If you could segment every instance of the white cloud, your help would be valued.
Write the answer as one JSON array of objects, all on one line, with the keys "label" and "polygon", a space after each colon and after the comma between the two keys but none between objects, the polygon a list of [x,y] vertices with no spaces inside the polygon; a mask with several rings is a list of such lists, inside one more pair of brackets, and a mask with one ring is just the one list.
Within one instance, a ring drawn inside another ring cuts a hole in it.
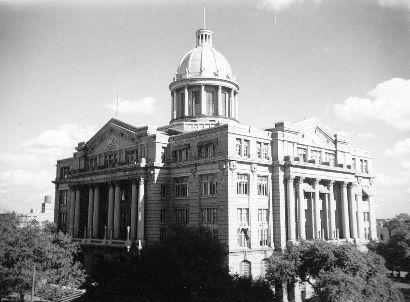
[{"label": "white cloud", "polygon": [[401,162],[402,167],[405,169],[406,169],[410,170],[410,160],[408,160],[402,159]]},{"label": "white cloud", "polygon": [[403,131],[410,130],[410,80],[407,80],[399,78],[393,78],[389,80],[378,84],[375,89],[374,89],[368,93],[366,98],[356,97],[350,97],[340,104],[334,104],[334,111],[337,116],[346,120],[353,121],[362,119],[368,119],[383,120],[389,125]]},{"label": "white cloud", "polygon": [[[150,97],[144,97],[137,100],[124,100],[120,98],[118,100],[118,114],[132,114],[147,115],[151,114],[155,112],[155,104],[156,102],[154,98]],[[117,101],[115,100],[114,102],[106,105],[106,107],[110,109],[115,112],[117,112]]]},{"label": "white cloud", "polygon": [[378,4],[381,6],[386,7],[392,7],[405,8],[410,9],[410,0],[378,0]]},{"label": "white cloud", "polygon": [[394,146],[390,149],[390,148],[385,151],[386,155],[391,156],[402,156],[406,154],[410,154],[410,138],[406,138],[406,139],[396,142]]},{"label": "white cloud", "polygon": [[376,136],[372,133],[368,132],[359,132],[361,133],[357,133],[357,137],[360,139],[366,139],[373,138]]},{"label": "white cloud", "polygon": [[24,187],[24,190],[36,189],[41,191],[45,189],[49,188],[54,175],[44,170],[38,171],[31,171],[19,169],[11,170],[0,172],[0,189],[7,192],[16,188],[17,187]]}]

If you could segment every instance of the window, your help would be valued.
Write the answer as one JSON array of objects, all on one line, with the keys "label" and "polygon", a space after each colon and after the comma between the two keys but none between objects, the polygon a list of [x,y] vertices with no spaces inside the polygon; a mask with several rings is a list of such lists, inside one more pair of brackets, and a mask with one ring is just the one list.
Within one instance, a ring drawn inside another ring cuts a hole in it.
[{"label": "window", "polygon": [[64,233],[68,232],[67,231],[67,213],[59,213],[58,227],[60,231],[61,230]]},{"label": "window", "polygon": [[166,223],[166,209],[161,209],[160,212],[160,223]]},{"label": "window", "polygon": [[364,160],[364,173],[369,173],[368,168],[368,160]]},{"label": "window", "polygon": [[176,149],[178,150],[173,150],[173,158],[174,162],[182,162],[188,160],[189,158],[190,151],[189,147],[184,147],[186,148]]},{"label": "window", "polygon": [[188,195],[188,177],[178,177],[180,178],[175,178],[175,197],[187,197]]},{"label": "window", "polygon": [[160,228],[160,239],[164,239],[166,237],[167,233],[166,228]]},{"label": "window", "polygon": [[196,90],[191,92],[191,96],[192,110],[192,116],[197,116],[201,114],[201,104],[200,100],[199,91]]},{"label": "window", "polygon": [[299,157],[300,161],[306,162],[307,160],[307,149],[305,148],[297,148],[297,156]]},{"label": "window", "polygon": [[262,228],[258,230],[258,236],[259,246],[264,247],[268,246],[268,229],[266,228]]},{"label": "window", "polygon": [[236,154],[240,156],[242,156],[242,140],[238,138],[236,140]]},{"label": "window", "polygon": [[214,93],[211,91],[206,91],[206,104],[207,108],[206,113],[208,116],[212,116],[215,115],[215,110]]},{"label": "window", "polygon": [[93,157],[89,157],[89,166],[90,170],[95,170],[97,167],[97,157],[95,156],[91,156]]},{"label": "window", "polygon": [[369,222],[370,220],[370,213],[368,212],[363,212],[364,222]]},{"label": "window", "polygon": [[370,228],[368,227],[364,227],[364,236],[366,240],[370,240]]},{"label": "window", "polygon": [[268,259],[263,259],[261,262],[261,277],[265,277],[269,267],[269,263]]},{"label": "window", "polygon": [[335,154],[333,153],[325,152],[325,157],[324,161],[326,162],[330,162],[329,163],[330,166],[334,166],[335,164]]},{"label": "window", "polygon": [[261,142],[257,142],[257,156],[258,158],[262,158],[262,144]]},{"label": "window", "polygon": [[166,162],[166,147],[162,147],[161,154],[161,162],[164,163]]},{"label": "window", "polygon": [[175,210],[175,222],[178,223],[187,224],[189,221],[189,213],[188,209],[179,209]]},{"label": "window", "polygon": [[59,191],[59,205],[61,206],[65,206],[67,204],[68,198],[68,190],[63,190]]},{"label": "window", "polygon": [[357,170],[356,162],[356,158],[353,158],[352,160],[353,170]]},{"label": "window", "polygon": [[221,95],[221,103],[220,108],[221,112],[218,114],[221,116],[227,116],[226,102],[227,98],[227,94],[226,92],[222,92]]},{"label": "window", "polygon": [[245,260],[240,263],[240,275],[247,277],[250,277],[251,275],[251,264],[250,262]]},{"label": "window", "polygon": [[382,234],[380,234],[380,240],[383,241],[384,241],[384,235]]},{"label": "window", "polygon": [[201,222],[204,224],[217,224],[217,209],[215,208],[203,208],[201,211]]},{"label": "window", "polygon": [[317,150],[311,150],[311,159],[314,159],[315,161],[315,163],[321,163],[321,151]]},{"label": "window", "polygon": [[244,140],[243,149],[243,156],[245,157],[249,157],[250,155],[250,141],[248,140]]},{"label": "window", "polygon": [[263,196],[268,196],[268,177],[266,176],[258,176],[258,185],[257,183],[258,189],[258,195]]},{"label": "window", "polygon": [[263,145],[262,143],[262,159],[267,159],[268,157],[268,144],[264,143]]},{"label": "window", "polygon": [[248,226],[249,224],[249,209],[247,208],[238,208],[237,211],[237,215],[238,223],[242,226]]},{"label": "window", "polygon": [[136,164],[138,161],[138,150],[136,149],[132,150],[126,150],[125,153],[125,158],[126,164]]},{"label": "window", "polygon": [[69,171],[69,166],[64,166],[60,168],[60,178],[64,179],[68,177]]},{"label": "window", "polygon": [[263,224],[267,224],[268,222],[268,216],[269,218],[268,212],[269,214],[268,209],[258,209],[258,222]]},{"label": "window", "polygon": [[163,199],[167,197],[167,185],[161,184],[161,198]]},{"label": "window", "polygon": [[237,177],[237,194],[244,195],[248,195],[249,193],[249,178],[247,174],[238,174]]},{"label": "window", "polygon": [[217,193],[217,175],[215,174],[209,174],[205,175],[201,175],[200,177],[201,183],[201,195],[203,196],[216,195]]},{"label": "window", "polygon": [[198,158],[211,158],[215,156],[215,144],[213,143],[207,143],[209,144],[199,145],[198,148]]}]

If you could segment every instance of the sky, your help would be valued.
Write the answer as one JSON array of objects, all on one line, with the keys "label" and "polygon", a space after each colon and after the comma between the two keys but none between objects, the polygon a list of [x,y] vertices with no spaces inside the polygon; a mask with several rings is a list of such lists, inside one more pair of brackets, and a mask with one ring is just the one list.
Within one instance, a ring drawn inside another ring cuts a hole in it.
[{"label": "sky", "polygon": [[[134,125],[165,125],[169,123],[171,99],[168,87],[184,54],[195,46],[195,31],[203,26],[203,0],[71,0],[0,0],[0,139],[3,144],[0,150],[0,211],[28,212],[32,208],[39,208],[45,194],[54,196],[55,160],[72,156],[78,142],[87,140],[112,117],[116,115],[116,95],[119,99],[118,118]],[[387,218],[403,212],[410,212],[410,0],[206,0],[206,26],[214,32],[213,46],[227,58],[239,84],[239,118],[241,123],[264,129],[279,121],[297,121],[314,117],[326,124],[333,131],[348,135],[353,146],[371,151],[374,155],[375,195],[378,217]]]}]

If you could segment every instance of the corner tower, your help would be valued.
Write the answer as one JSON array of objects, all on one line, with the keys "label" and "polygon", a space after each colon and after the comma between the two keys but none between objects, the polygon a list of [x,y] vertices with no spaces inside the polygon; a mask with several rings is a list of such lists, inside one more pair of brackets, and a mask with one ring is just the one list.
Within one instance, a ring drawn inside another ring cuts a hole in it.
[{"label": "corner tower", "polygon": [[185,54],[180,63],[175,76],[169,87],[171,94],[172,101],[171,108],[171,122],[172,128],[182,128],[185,130],[198,130],[220,124],[234,123],[238,123],[238,93],[239,87],[235,80],[230,65],[223,55],[214,49],[212,45],[213,41],[213,32],[207,29],[199,29],[196,33],[196,47]]}]

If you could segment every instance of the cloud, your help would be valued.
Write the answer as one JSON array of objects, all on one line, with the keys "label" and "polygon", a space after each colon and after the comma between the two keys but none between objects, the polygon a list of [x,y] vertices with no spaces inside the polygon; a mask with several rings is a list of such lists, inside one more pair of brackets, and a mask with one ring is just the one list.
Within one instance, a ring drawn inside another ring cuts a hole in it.
[{"label": "cloud", "polygon": [[406,138],[406,139],[396,142],[394,146],[390,149],[390,148],[386,150],[385,154],[389,156],[402,156],[408,154],[410,154],[410,138]]},{"label": "cloud", "polygon": [[410,0],[378,0],[378,4],[383,7],[390,7],[405,8],[410,9]]},{"label": "cloud", "polygon": [[[118,114],[130,114],[147,115],[151,114],[155,112],[155,104],[156,102],[154,98],[150,97],[144,97],[137,100],[124,100],[120,98],[118,100]],[[117,101],[112,102],[114,103],[106,104],[106,107],[110,109],[115,112],[117,112]]]},{"label": "cloud", "polygon": [[366,139],[373,138],[376,136],[372,133],[368,132],[359,132],[361,133],[357,133],[357,137],[360,139]]},{"label": "cloud", "polygon": [[350,97],[342,103],[334,105],[334,111],[337,116],[343,119],[350,121],[361,120],[366,119],[383,120],[389,125],[402,131],[410,130],[410,80],[407,80],[399,78],[392,78],[392,79],[378,84],[375,89],[369,92],[365,98],[359,97]]}]

